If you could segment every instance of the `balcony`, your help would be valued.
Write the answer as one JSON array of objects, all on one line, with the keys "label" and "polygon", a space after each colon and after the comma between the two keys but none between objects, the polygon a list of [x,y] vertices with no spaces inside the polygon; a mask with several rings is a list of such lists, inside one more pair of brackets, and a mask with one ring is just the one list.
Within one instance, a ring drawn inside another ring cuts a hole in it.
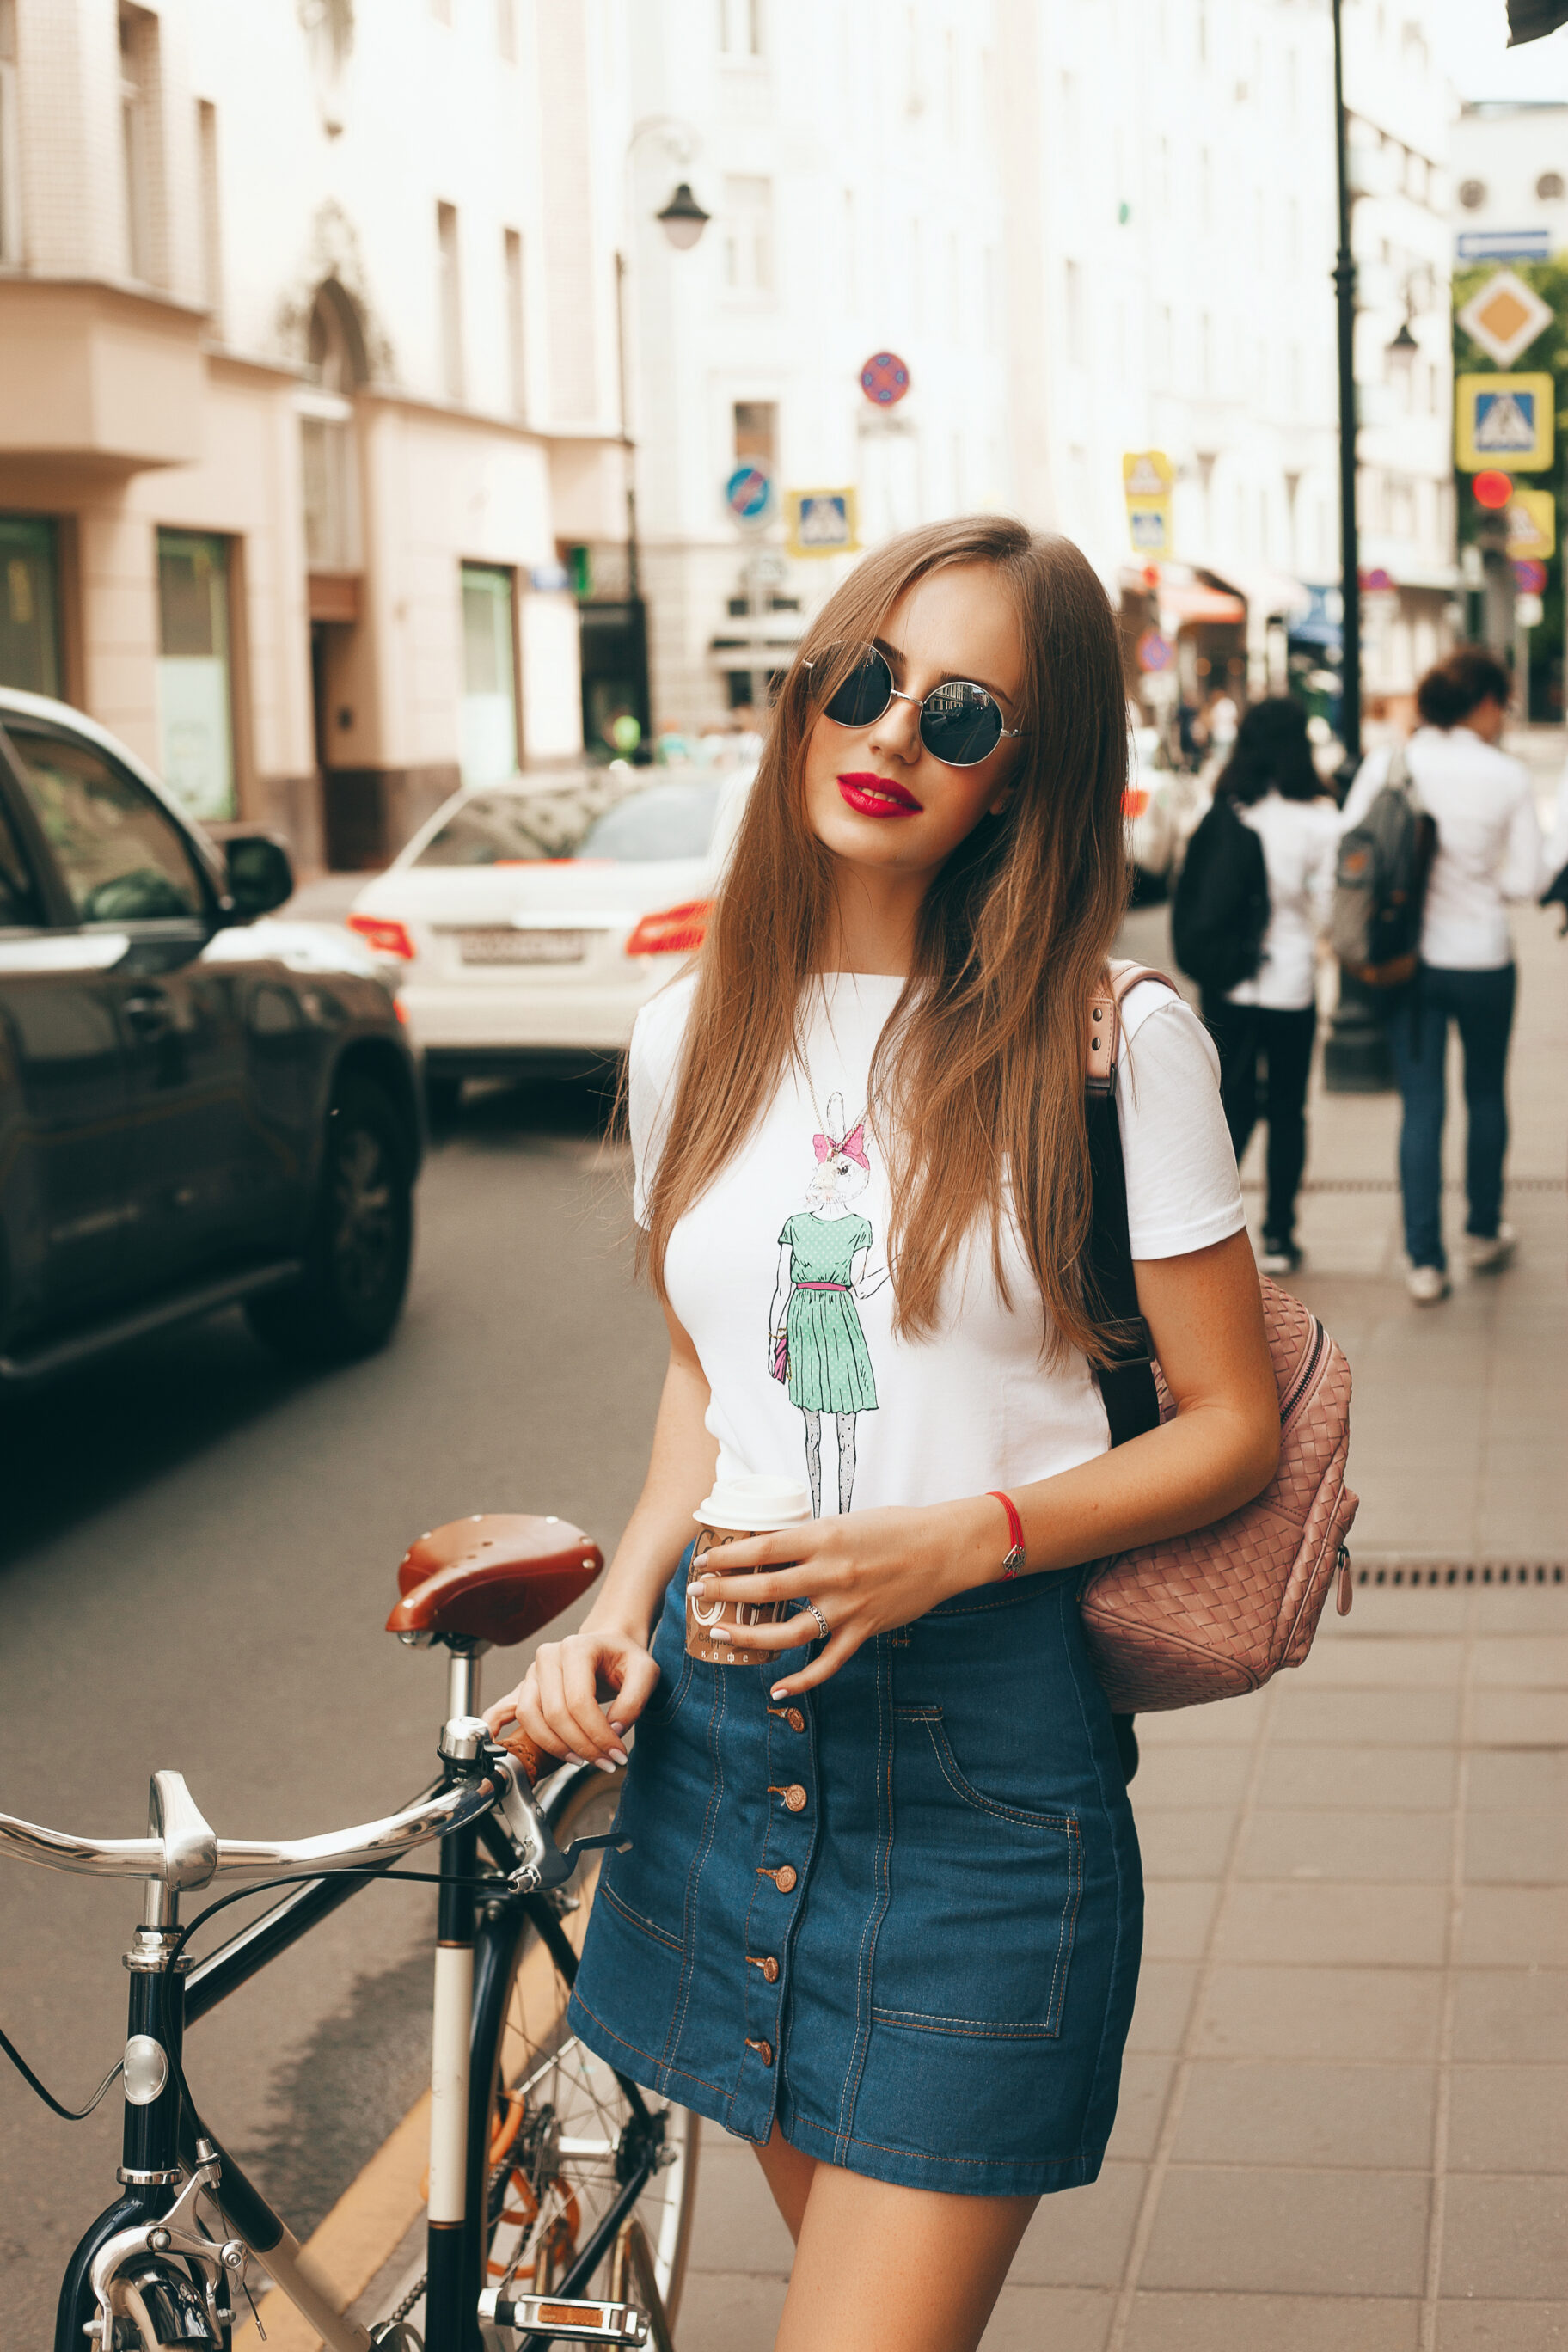
[{"label": "balcony", "polygon": [[190,462],[201,457],[205,374],[201,341],[205,314],[168,300],[98,283],[4,278],[0,279],[0,457],[68,461],[119,476]]}]

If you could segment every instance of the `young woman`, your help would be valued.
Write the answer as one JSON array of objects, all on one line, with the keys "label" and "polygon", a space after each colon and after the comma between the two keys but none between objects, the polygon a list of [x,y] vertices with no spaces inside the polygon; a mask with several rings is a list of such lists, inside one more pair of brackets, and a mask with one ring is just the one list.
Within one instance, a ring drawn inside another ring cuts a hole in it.
[{"label": "young woman", "polygon": [[[1178,1413],[1112,1454],[1092,1370],[1096,1302],[1084,1294],[1088,1163],[1082,1097],[1086,1017],[1124,905],[1125,701],[1115,621],[1095,574],[1072,545],[989,517],[910,532],[867,558],[823,610],[787,679],[700,959],[639,1018],[629,1070],[637,1213],[670,1328],[671,1356],[645,1490],[583,1630],[540,1650],[518,1690],[491,1712],[551,1750],[618,1764],[637,1725],[619,1820],[631,1846],[605,1864],[570,2014],[574,2031],[619,2068],[750,2139],[798,2248],[777,2345],[789,2352],[955,2352],[976,2344],[1038,2195],[1095,2179],[1110,2129],[1138,1969],[1142,1900],[1136,1842],[1107,1706],[1089,1667],[1076,1603],[1080,1562],[1213,1519],[1259,1491],[1278,1455],[1278,1406],[1211,1045],[1193,1013],[1152,982],[1129,992],[1120,1103],[1140,1297]],[[834,1350],[860,1423],[854,1507],[777,1536],[731,1543],[705,1595],[787,1600],[794,1617],[745,1635],[758,1666],[710,1667],[686,1655],[683,1616],[692,1515],[716,1474],[793,1472],[801,1411],[775,1373],[784,1249],[789,1281],[843,1280]],[[802,1160],[824,1143],[890,1278],[879,1286],[857,1226],[826,1276],[800,1209]]]},{"label": "young woman", "polygon": [[[1471,1272],[1495,1272],[1509,1261],[1516,1237],[1501,1218],[1508,1128],[1504,1081],[1516,992],[1516,972],[1505,903],[1533,899],[1546,884],[1542,840],[1527,769],[1500,749],[1510,689],[1508,669],[1482,647],[1459,647],[1426,674],[1417,688],[1418,727],[1405,746],[1408,772],[1420,804],[1436,821],[1436,844],[1426,887],[1416,979],[1390,1008],[1386,1032],[1403,1102],[1400,1165],[1410,1295],[1420,1306],[1439,1303],[1449,1292],[1441,1222],[1442,1138],[1446,1117],[1446,1061],[1449,1022],[1458,1022],[1463,1053],[1467,1113],[1467,1256]],[[1381,751],[1368,756],[1348,797],[1342,822],[1347,827],[1359,823],[1384,785],[1392,753]]]},{"label": "young woman", "polygon": [[1261,1264],[1268,1274],[1294,1273],[1302,1260],[1295,1237],[1296,1203],[1306,1156],[1305,1103],[1315,1033],[1316,944],[1331,910],[1341,817],[1313,766],[1305,711],[1289,697],[1272,697],[1253,704],[1242,719],[1231,758],[1216,781],[1215,793],[1228,795],[1262,845],[1271,911],[1257,974],[1221,995],[1204,992],[1203,1016],[1218,1049],[1222,1101],[1238,1163],[1258,1117],[1258,1080],[1261,1068],[1268,1133],[1267,1200]]}]

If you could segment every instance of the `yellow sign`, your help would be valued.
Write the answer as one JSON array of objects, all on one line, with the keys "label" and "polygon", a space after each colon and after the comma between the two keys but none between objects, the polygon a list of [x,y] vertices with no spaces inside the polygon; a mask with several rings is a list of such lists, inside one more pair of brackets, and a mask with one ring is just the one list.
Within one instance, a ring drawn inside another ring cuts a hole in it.
[{"label": "yellow sign", "polygon": [[1130,536],[1134,551],[1148,562],[1170,556],[1173,551],[1172,501],[1174,470],[1166,454],[1158,450],[1123,454],[1123,478]]},{"label": "yellow sign", "polygon": [[1506,552],[1510,562],[1535,559],[1544,561],[1553,553],[1556,541],[1556,509],[1554,495],[1550,490],[1515,488],[1508,508]]},{"label": "yellow sign", "polygon": [[791,490],[784,495],[788,553],[797,558],[836,555],[858,551],[857,491],[853,486],[833,489]]},{"label": "yellow sign", "polygon": [[1465,374],[1456,380],[1456,461],[1460,469],[1470,473],[1494,467],[1509,471],[1547,470],[1553,461],[1554,379],[1550,373]]}]

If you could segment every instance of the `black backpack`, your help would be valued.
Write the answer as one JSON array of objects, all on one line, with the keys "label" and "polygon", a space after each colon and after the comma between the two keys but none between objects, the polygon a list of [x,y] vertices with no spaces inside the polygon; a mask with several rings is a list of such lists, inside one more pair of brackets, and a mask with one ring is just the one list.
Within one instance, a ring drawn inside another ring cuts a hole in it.
[{"label": "black backpack", "polygon": [[1411,779],[1403,746],[1394,750],[1384,782],[1360,824],[1344,833],[1340,847],[1330,936],[1332,948],[1344,971],[1365,987],[1384,991],[1405,987],[1414,978],[1418,959],[1426,884],[1437,837],[1434,819],[1421,806]]},{"label": "black backpack", "polygon": [[1218,793],[1191,838],[1176,889],[1173,911],[1173,944],[1177,963],[1203,990],[1221,995],[1257,974],[1271,911],[1264,852],[1257,833],[1244,822],[1228,794]]}]

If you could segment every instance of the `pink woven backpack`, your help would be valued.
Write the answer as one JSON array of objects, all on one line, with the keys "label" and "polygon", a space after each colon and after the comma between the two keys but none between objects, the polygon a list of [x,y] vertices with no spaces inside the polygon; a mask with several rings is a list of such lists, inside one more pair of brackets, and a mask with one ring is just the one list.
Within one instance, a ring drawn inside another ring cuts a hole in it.
[{"label": "pink woven backpack", "polygon": [[[1085,1573],[1080,1605],[1092,1661],[1114,1713],[1152,1712],[1201,1704],[1258,1688],[1282,1666],[1299,1665],[1306,1656],[1336,1573],[1339,1613],[1348,1613],[1352,1594],[1345,1539],[1359,1503],[1343,1481],[1349,1439],[1350,1370],[1343,1353],[1301,1302],[1264,1278],[1261,1286],[1268,1338],[1279,1396],[1282,1448],[1275,1476],[1256,1499],[1207,1528],[1094,1562]],[[1121,1040],[1120,1000],[1141,979],[1174,985],[1163,974],[1130,963],[1111,968],[1109,985],[1091,1009],[1086,1093],[1095,1198],[1089,1259],[1110,1313],[1137,1335],[1099,1375],[1114,1446],[1174,1412],[1138,1312],[1113,1079]]]}]

